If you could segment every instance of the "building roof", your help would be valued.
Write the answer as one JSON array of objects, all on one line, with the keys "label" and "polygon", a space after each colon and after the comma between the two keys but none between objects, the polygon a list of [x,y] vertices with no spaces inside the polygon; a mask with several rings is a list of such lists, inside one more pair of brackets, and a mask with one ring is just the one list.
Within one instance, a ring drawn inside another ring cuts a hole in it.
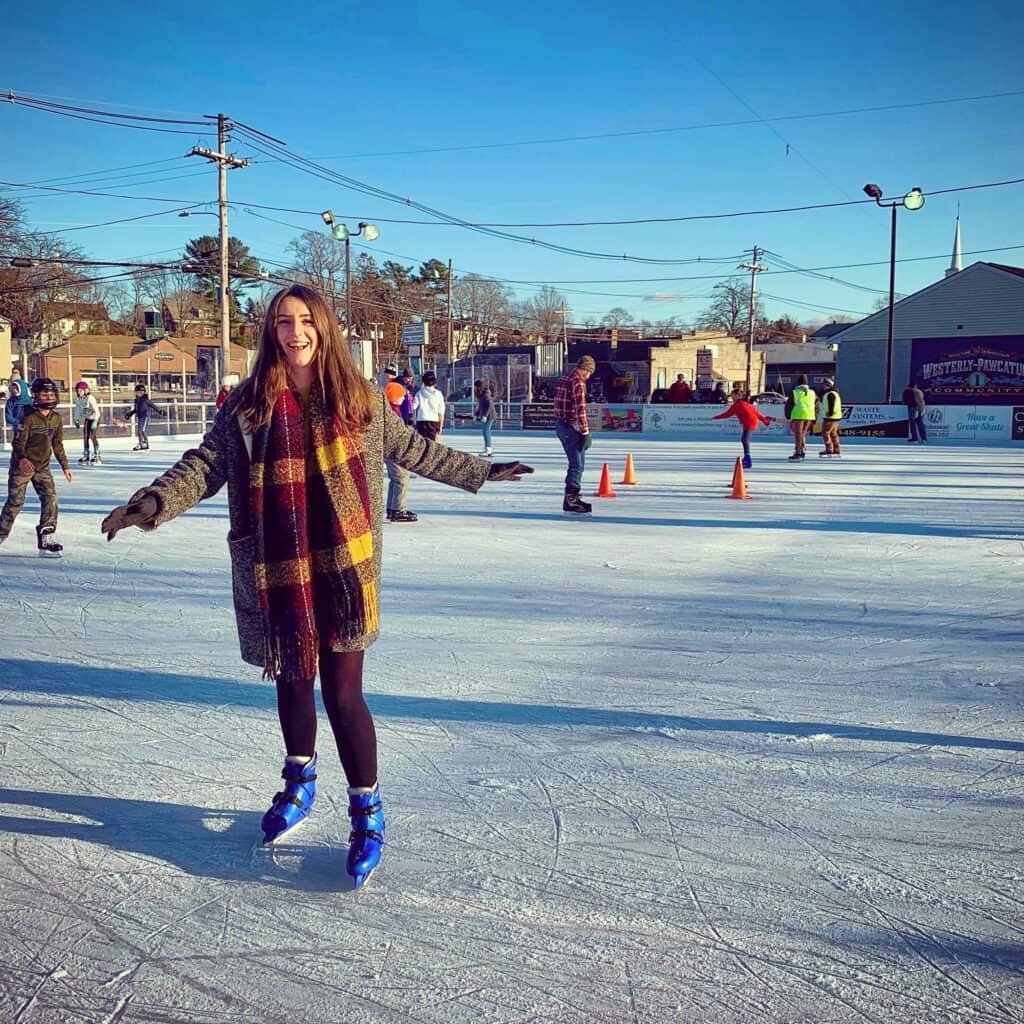
[{"label": "building roof", "polygon": [[[1016,278],[1024,279],[1024,268],[1015,267],[983,261],[977,261],[966,268],[958,274],[943,278],[896,301],[893,308],[897,308],[908,303],[914,303],[923,296],[935,289],[943,288],[971,273],[986,272],[993,270],[1011,275]],[[888,316],[888,305],[855,323],[842,325],[842,333],[854,327],[862,328],[873,321],[880,321]]]},{"label": "building roof", "polygon": [[1018,276],[1024,277],[1024,268],[1010,266],[986,261],[982,261],[986,266]]},{"label": "building roof", "polygon": [[110,317],[104,303],[94,303],[63,301],[52,301],[48,302],[40,302],[38,306],[40,315],[44,322],[52,322],[66,318],[106,320]]},{"label": "building roof", "polygon": [[835,360],[835,352],[830,344],[813,342],[803,343],[770,343],[757,346],[757,350],[764,353],[767,365],[787,364],[833,364]]},{"label": "building roof", "polygon": [[852,322],[838,322],[835,321],[821,326],[810,335],[810,339],[819,340],[827,339],[851,326]]}]

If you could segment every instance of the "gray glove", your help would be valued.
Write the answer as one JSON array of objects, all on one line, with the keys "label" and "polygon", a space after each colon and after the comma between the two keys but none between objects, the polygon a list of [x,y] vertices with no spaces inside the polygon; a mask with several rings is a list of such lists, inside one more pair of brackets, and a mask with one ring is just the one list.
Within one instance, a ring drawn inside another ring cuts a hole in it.
[{"label": "gray glove", "polygon": [[524,474],[533,474],[534,468],[517,461],[509,463],[492,463],[487,477],[488,481],[519,481]]},{"label": "gray glove", "polygon": [[107,534],[108,543],[121,530],[131,526],[151,526],[159,511],[159,505],[156,497],[152,495],[146,495],[137,501],[115,508],[103,521],[101,525],[101,531]]}]

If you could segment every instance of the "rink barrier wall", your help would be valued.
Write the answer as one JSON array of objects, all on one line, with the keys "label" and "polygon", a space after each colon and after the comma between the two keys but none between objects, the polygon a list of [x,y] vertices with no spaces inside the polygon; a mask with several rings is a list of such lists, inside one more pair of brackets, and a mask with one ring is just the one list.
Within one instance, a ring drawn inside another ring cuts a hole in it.
[{"label": "rink barrier wall", "polygon": [[[635,434],[668,439],[693,439],[735,438],[739,430],[736,418],[712,419],[726,408],[721,405],[633,404],[589,404],[588,421],[593,433]],[[929,406],[924,416],[929,440],[974,443],[1024,443],[1024,406],[956,406]],[[843,407],[841,436],[906,439],[908,435],[907,409],[902,405],[862,404]],[[179,399],[154,400],[154,404],[168,415],[149,417],[147,432],[151,437],[204,434],[212,424],[217,409],[212,401],[190,402]],[[554,431],[553,405],[549,404],[496,402],[495,431]],[[101,437],[135,437],[135,419],[123,419],[129,405],[123,402],[101,403]],[[448,403],[445,428],[455,432],[480,431],[480,424],[473,419],[474,403]],[[757,431],[761,436],[789,437],[789,428],[780,405],[761,404],[757,408],[775,422]],[[75,432],[71,422],[71,404],[58,406],[68,432]],[[0,416],[0,447],[10,442],[9,433]]]}]

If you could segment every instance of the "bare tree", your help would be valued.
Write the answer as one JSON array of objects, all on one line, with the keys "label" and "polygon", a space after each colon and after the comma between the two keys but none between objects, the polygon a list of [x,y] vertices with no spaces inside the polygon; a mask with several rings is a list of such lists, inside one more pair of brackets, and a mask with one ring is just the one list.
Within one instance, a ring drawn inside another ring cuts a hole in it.
[{"label": "bare tree", "polygon": [[466,355],[471,351],[479,351],[495,341],[500,331],[506,328],[510,317],[511,305],[509,290],[498,282],[475,275],[466,275],[453,286],[453,313],[464,325],[464,333],[469,340],[460,345],[456,338],[456,356]]},{"label": "bare tree", "polygon": [[345,282],[345,247],[343,242],[336,241],[333,237],[322,232],[308,231],[290,243],[288,249],[292,256],[293,267],[300,281],[316,289],[332,303],[337,314],[344,310]]},{"label": "bare tree", "polygon": [[[741,339],[746,337],[749,332],[750,304],[750,286],[738,278],[734,278],[714,285],[712,302],[699,317],[698,324],[701,328],[721,331],[731,337]],[[763,320],[765,316],[759,300],[755,312],[755,320]]]},{"label": "bare tree", "polygon": [[528,303],[531,316],[529,326],[546,341],[552,341],[560,337],[562,332],[563,310],[566,304],[563,295],[552,287],[545,285]]},{"label": "bare tree", "polygon": [[601,319],[601,325],[616,328],[626,326],[633,324],[634,320],[631,314],[625,309],[621,307],[614,307]]}]

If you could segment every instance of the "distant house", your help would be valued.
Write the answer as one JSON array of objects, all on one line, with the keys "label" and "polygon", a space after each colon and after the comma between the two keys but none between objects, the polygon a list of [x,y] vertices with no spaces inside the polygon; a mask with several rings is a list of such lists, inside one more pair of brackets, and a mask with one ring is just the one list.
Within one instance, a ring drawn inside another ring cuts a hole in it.
[{"label": "distant house", "polygon": [[42,345],[53,344],[63,341],[75,334],[84,333],[105,335],[110,333],[110,315],[103,303],[95,303],[59,301],[37,303],[36,311],[40,326],[38,340]]},{"label": "distant house", "polygon": [[175,299],[165,299],[162,305],[162,324],[167,333],[174,337],[205,338],[214,339],[220,336],[220,315],[218,305],[211,300],[197,294],[182,296]]},{"label": "distant house", "polygon": [[[220,308],[217,302],[199,294],[183,295],[164,298],[160,315],[163,330],[169,335],[176,338],[211,339],[215,344],[219,341],[221,334]],[[231,324],[231,338],[247,340],[254,336],[257,329],[253,324],[234,315]]]},{"label": "distant house", "polygon": [[853,322],[838,322],[834,321],[820,327],[809,336],[808,341],[813,342],[822,342],[829,341],[836,335],[850,327]]},{"label": "distant house", "polygon": [[0,380],[4,380],[9,376],[12,366],[12,362],[14,357],[12,337],[12,321],[0,315]]}]

